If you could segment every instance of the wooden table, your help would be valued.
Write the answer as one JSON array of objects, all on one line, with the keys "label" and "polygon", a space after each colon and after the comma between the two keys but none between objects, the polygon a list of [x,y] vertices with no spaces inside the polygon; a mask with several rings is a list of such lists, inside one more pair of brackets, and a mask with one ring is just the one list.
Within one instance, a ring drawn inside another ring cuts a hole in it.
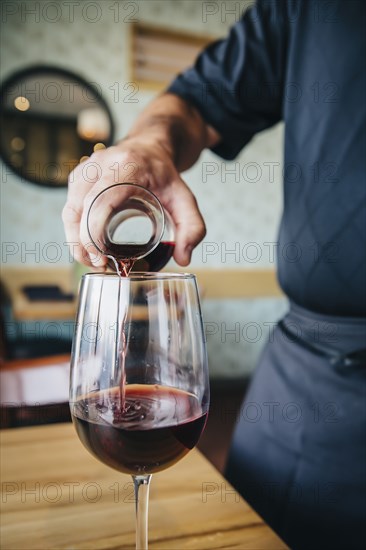
[{"label": "wooden table", "polygon": [[[134,504],[132,483],[129,476],[120,474],[98,462],[82,447],[71,424],[5,430],[1,431],[1,486],[2,492],[1,549],[62,549],[133,549],[135,537]],[[234,492],[230,486],[198,451],[194,450],[174,467],[153,476],[150,496],[149,535],[151,549],[181,550],[186,549],[284,549],[285,545],[250,507]]]}]

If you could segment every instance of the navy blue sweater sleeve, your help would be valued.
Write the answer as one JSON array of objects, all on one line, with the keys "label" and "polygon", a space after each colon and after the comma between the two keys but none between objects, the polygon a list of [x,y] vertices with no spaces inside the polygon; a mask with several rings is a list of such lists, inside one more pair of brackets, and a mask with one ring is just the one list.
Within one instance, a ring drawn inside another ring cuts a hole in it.
[{"label": "navy blue sweater sleeve", "polygon": [[213,43],[199,55],[194,66],[178,76],[166,91],[176,94],[194,105],[199,111],[207,123],[216,129],[222,137],[222,142],[212,150],[227,160],[234,158],[256,133],[275,124],[282,118],[282,98],[286,67],[286,24],[284,4],[281,0],[258,0],[232,28],[227,38]]}]

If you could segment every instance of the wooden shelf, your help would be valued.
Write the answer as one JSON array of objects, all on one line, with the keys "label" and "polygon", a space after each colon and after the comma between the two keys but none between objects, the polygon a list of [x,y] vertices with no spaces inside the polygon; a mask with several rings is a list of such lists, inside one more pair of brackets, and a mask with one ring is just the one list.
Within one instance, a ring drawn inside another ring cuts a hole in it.
[{"label": "wooden shelf", "polygon": [[130,69],[131,81],[136,84],[142,89],[161,91],[173,80],[176,75],[191,66],[202,49],[216,38],[210,36],[186,32],[176,31],[162,27],[140,23],[134,23],[131,28],[130,49]]}]

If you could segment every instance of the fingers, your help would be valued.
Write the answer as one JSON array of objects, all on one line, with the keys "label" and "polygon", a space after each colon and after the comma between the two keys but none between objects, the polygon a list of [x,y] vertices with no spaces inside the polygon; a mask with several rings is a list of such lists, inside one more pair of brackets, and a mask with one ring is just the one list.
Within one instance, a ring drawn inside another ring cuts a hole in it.
[{"label": "fingers", "polygon": [[88,221],[89,211],[94,198],[99,194],[98,182],[86,196],[83,203],[83,208],[78,230],[80,242],[83,250],[87,251],[90,261],[94,267],[103,268],[107,265],[107,258],[94,245],[94,243],[98,244],[103,251],[103,238],[104,228],[103,224],[106,217],[100,209],[93,209],[92,212],[94,215]]},{"label": "fingers", "polygon": [[75,209],[68,201],[64,207],[62,213],[62,218],[64,225],[64,229],[67,243],[70,248],[70,251],[75,260],[85,265],[92,266],[89,256],[82,246],[79,233],[81,213]]},{"label": "fingers", "polygon": [[164,205],[171,215],[175,225],[176,233],[176,242],[174,258],[179,265],[185,266],[190,263],[192,251],[202,240],[205,236],[206,232],[205,224],[202,216],[199,210],[195,197],[181,178],[179,178],[172,183],[169,188],[169,192],[164,193]]},{"label": "fingers", "polygon": [[[70,174],[67,201],[63,210],[62,215],[66,238],[73,256],[77,261],[91,267],[105,268],[107,261],[93,245],[86,229],[82,222],[85,211],[85,203],[90,194],[100,180],[103,173],[103,167],[99,155],[94,154],[90,159],[81,164]],[[106,187],[110,184],[106,182]]]}]

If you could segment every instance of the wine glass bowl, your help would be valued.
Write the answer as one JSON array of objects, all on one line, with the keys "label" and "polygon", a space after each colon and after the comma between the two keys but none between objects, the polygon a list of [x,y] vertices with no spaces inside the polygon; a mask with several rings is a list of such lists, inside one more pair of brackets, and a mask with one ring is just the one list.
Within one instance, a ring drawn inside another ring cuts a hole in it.
[{"label": "wine glass bowl", "polygon": [[[119,471],[132,475],[135,482],[137,502],[143,503],[142,509],[147,509],[146,492],[151,474],[169,467],[186,455],[197,443],[204,428],[209,406],[209,383],[205,339],[195,276],[188,274],[133,273],[126,279],[113,274],[88,274],[83,277],[80,293],[78,314],[71,363],[70,404],[73,422],[81,442],[98,460]],[[137,548],[147,548],[146,519],[142,522],[138,505],[137,534]],[[145,491],[144,498],[138,496],[142,486]]]}]

